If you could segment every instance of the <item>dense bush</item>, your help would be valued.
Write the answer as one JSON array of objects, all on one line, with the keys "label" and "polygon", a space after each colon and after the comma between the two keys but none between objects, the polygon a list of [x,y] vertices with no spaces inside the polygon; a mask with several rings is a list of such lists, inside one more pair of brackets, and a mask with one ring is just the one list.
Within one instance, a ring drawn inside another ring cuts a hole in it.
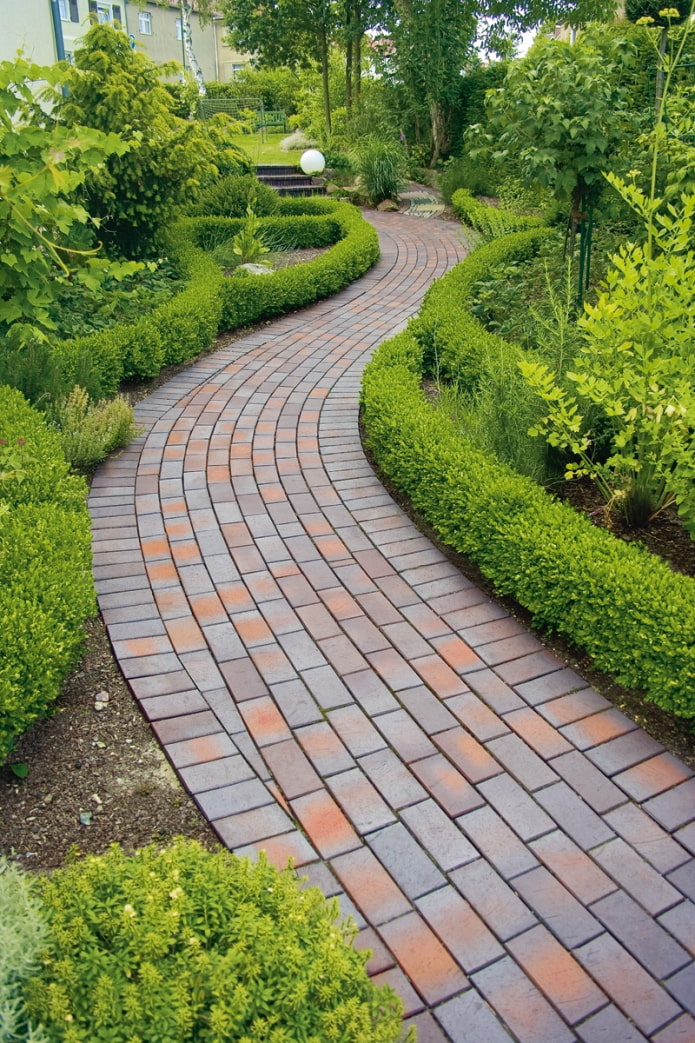
[{"label": "dense bush", "polygon": [[481,233],[485,240],[494,239],[506,234],[542,226],[544,222],[542,218],[536,216],[519,214],[482,203],[473,196],[470,191],[462,188],[454,192],[451,201],[454,209],[459,219]]},{"label": "dense bush", "polygon": [[88,471],[114,451],[127,445],[138,431],[132,405],[122,396],[93,403],[83,388],[76,386],[68,397],[51,410],[51,418],[58,428],[61,445],[66,458],[72,467],[83,472]]},{"label": "dense bush", "polygon": [[[447,367],[466,384],[478,362],[481,338],[494,336],[478,329],[460,306],[460,295],[481,262],[477,253],[434,285],[428,293],[421,315],[395,340],[382,345],[364,374],[362,401],[367,442],[382,470],[408,497],[446,542],[473,560],[501,594],[509,594],[532,613],[536,623],[558,633],[590,654],[596,667],[613,675],[618,682],[642,690],[649,700],[683,717],[695,717],[695,580],[676,574],[640,546],[622,543],[546,493],[541,487],[468,444],[446,414],[428,404],[420,387],[423,371],[437,359],[430,345],[440,343],[443,328]],[[543,229],[509,236],[523,250]],[[503,251],[508,240],[497,240],[478,251]],[[478,351],[470,341],[477,336]]]},{"label": "dense bush", "polygon": [[0,761],[6,758],[16,737],[38,718],[45,715],[59,693],[61,683],[78,658],[82,642],[82,622],[96,610],[91,571],[89,518],[85,504],[86,486],[82,479],[69,475],[58,434],[49,430],[43,418],[13,389],[0,386],[0,469],[5,480],[0,482],[0,505],[7,509],[0,517],[0,690]]},{"label": "dense bush", "polygon": [[355,167],[357,171],[360,186],[371,204],[376,205],[387,199],[396,200],[407,179],[408,167],[408,156],[403,146],[399,140],[384,140],[372,137],[360,142],[355,155]]},{"label": "dense bush", "polygon": [[108,853],[57,871],[40,886],[51,935],[42,975],[27,982],[28,1010],[49,1029],[52,1039],[72,1043],[108,1040],[112,1043],[238,1040],[250,1043],[391,1043],[402,1038],[402,1003],[388,987],[379,989],[369,981],[364,968],[366,956],[349,945],[353,932],[349,924],[337,922],[338,908],[315,888],[302,889],[291,872],[279,872],[262,858],[255,864],[224,851],[206,852],[197,843],[181,841],[162,851],[150,846],[129,857],[114,845]]},{"label": "dense bush", "polygon": [[454,193],[462,188],[473,195],[494,194],[498,173],[493,171],[492,164],[481,158],[472,158],[468,154],[448,161],[439,176],[439,185],[444,202],[451,205]]},{"label": "dense bush", "polygon": [[200,134],[196,123],[178,118],[172,113],[173,103],[160,78],[176,69],[173,63],[160,67],[141,52],[132,49],[127,35],[110,24],[93,24],[74,51],[74,65],[70,69],[69,88],[64,97],[57,96],[55,102],[59,118],[70,127],[86,126],[117,135],[128,147],[122,154],[110,157],[86,182],[86,206],[90,214],[101,219],[100,236],[112,252],[128,257],[153,255],[160,232],[210,175],[215,172],[213,144]]},{"label": "dense bush", "polygon": [[478,386],[487,355],[503,352],[514,358],[519,358],[519,349],[485,330],[469,310],[468,303],[473,288],[494,266],[526,258],[537,249],[549,233],[547,229],[541,227],[514,234],[486,243],[429,288],[425,297],[421,311],[411,324],[411,331],[423,348],[426,369],[449,383],[454,383],[465,393],[474,393]]},{"label": "dense bush", "polygon": [[39,970],[39,953],[45,944],[48,929],[35,893],[36,886],[32,879],[0,857],[0,1039],[5,1043],[47,1043],[48,1037],[43,1027],[32,1024],[27,1013],[23,992],[24,983]]},{"label": "dense bush", "polygon": [[334,206],[334,218],[340,227],[341,239],[328,251],[314,260],[302,265],[279,270],[271,275],[232,276],[225,282],[222,327],[229,329],[293,310],[336,292],[368,270],[379,257],[378,237],[376,232],[351,205],[325,203],[327,207]]},{"label": "dense bush", "polygon": [[205,189],[198,200],[189,208],[188,213],[194,216],[214,216],[232,218],[243,218],[248,204],[249,194],[253,193],[255,197],[254,208],[257,216],[267,216],[277,213],[279,209],[280,197],[273,189],[259,181],[254,174],[247,174],[242,176],[230,175],[222,178]]}]

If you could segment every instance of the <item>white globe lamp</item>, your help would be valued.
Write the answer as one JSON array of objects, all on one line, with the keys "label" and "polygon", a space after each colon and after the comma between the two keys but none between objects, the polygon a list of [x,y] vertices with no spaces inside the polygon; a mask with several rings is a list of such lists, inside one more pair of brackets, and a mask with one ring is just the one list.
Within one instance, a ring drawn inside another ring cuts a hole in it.
[{"label": "white globe lamp", "polygon": [[302,154],[300,160],[300,166],[304,174],[308,176],[317,175],[321,174],[325,168],[325,159],[322,153],[315,149],[309,149]]}]

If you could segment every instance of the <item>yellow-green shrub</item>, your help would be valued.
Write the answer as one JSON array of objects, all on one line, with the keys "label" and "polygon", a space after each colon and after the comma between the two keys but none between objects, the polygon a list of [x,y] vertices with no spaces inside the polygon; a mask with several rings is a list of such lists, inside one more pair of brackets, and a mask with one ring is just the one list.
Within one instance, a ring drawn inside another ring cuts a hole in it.
[{"label": "yellow-green shrub", "polygon": [[72,467],[84,471],[93,467],[116,449],[127,445],[137,432],[132,405],[122,396],[93,403],[84,388],[76,386],[67,398],[52,411],[53,419],[58,426],[61,445],[66,458]]},{"label": "yellow-green shrub", "polygon": [[25,981],[39,971],[39,954],[46,942],[47,928],[36,893],[35,880],[0,856],[0,1039],[5,1043],[48,1043],[48,1037],[43,1028],[32,1023],[27,1014],[23,991]]},{"label": "yellow-green shrub", "polygon": [[316,261],[260,277],[224,277],[220,268],[202,246],[207,248],[237,233],[241,222],[217,217],[183,219],[169,228],[164,239],[168,254],[187,280],[186,288],[165,304],[131,324],[116,324],[102,333],[52,345],[52,354],[64,375],[68,388],[78,384],[86,389],[93,400],[114,395],[123,379],[147,379],[156,376],[164,365],[185,362],[212,344],[218,330],[227,330],[291,310],[331,294],[364,273],[379,256],[377,233],[354,207],[327,199],[278,199],[278,215],[263,222],[269,233],[280,240],[285,233],[300,247],[335,245]]},{"label": "yellow-green shrub", "polygon": [[50,934],[43,974],[27,982],[28,1011],[48,1028],[52,1039],[70,1043],[104,1041],[111,1043],[180,1043],[229,1040],[262,1043],[392,1043],[403,1038],[401,1002],[390,989],[371,984],[364,969],[365,956],[349,945],[353,932],[348,924],[337,922],[337,903],[327,901],[317,888],[302,889],[291,871],[279,872],[262,858],[256,864],[222,850],[210,854],[194,842],[181,841],[164,850],[148,846],[129,857],[115,845],[104,856],[92,857],[54,873],[40,884]]}]

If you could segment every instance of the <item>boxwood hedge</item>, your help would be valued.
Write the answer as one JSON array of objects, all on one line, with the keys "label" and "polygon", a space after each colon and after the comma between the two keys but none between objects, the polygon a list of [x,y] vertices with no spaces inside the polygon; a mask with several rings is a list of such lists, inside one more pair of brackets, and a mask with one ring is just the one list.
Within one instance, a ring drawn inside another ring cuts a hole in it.
[{"label": "boxwood hedge", "polygon": [[17,737],[39,717],[44,716],[59,692],[62,681],[78,659],[83,637],[82,624],[96,609],[91,572],[90,521],[86,506],[86,483],[69,472],[57,434],[49,430],[41,414],[31,408],[19,392],[0,385],[0,469],[6,476],[0,483],[0,507],[7,508],[0,516],[0,727],[0,763],[5,759]]},{"label": "boxwood hedge", "polygon": [[484,239],[494,239],[512,232],[520,231],[541,226],[545,223],[542,218],[536,216],[516,214],[481,202],[466,189],[459,189],[452,194],[452,206],[460,220],[473,228],[481,234]]},{"label": "boxwood hedge", "polygon": [[273,235],[289,235],[298,246],[334,245],[316,261],[262,276],[225,276],[205,249],[236,234],[242,221],[215,217],[187,218],[176,223],[168,232],[167,252],[188,283],[176,297],[131,324],[117,324],[98,334],[55,344],[52,350],[65,375],[67,387],[79,383],[96,399],[115,394],[122,380],[154,378],[165,365],[185,362],[210,345],[218,331],[227,330],[296,308],[333,293],[365,272],[378,259],[378,234],[352,205],[321,199],[279,199],[278,215],[262,221]]},{"label": "boxwood hedge", "polygon": [[486,332],[466,310],[466,292],[492,259],[511,258],[535,247],[544,229],[517,233],[485,245],[431,287],[420,313],[404,332],[381,346],[366,369],[361,393],[366,442],[383,472],[404,492],[446,543],[472,559],[500,594],[510,595],[531,612],[535,622],[591,654],[595,667],[612,675],[619,683],[642,691],[647,699],[682,717],[695,717],[695,580],[675,573],[639,545],[623,543],[505,465],[468,445],[449,418],[429,405],[421,389],[422,376],[435,365],[464,384],[474,382],[491,337],[499,350],[521,351]]}]

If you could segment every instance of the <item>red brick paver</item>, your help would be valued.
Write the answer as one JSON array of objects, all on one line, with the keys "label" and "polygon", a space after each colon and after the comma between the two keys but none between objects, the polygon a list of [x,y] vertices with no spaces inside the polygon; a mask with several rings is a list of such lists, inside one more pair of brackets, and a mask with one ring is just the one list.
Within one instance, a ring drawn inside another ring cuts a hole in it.
[{"label": "red brick paver", "polygon": [[380,341],[403,328],[429,285],[465,255],[457,225],[396,215],[371,216],[380,234],[382,258],[370,273],[332,298],[235,340],[163,385],[136,408],[146,433],[98,471],[91,494],[95,575],[102,613],[126,677],[175,768],[227,846],[245,856],[264,850],[280,868],[289,860],[357,919],[360,947],[374,950],[369,973],[399,991],[422,1043],[695,1040],[695,780],[689,771],[472,584],[421,534],[380,485],[363,453],[357,424],[361,370]]}]

